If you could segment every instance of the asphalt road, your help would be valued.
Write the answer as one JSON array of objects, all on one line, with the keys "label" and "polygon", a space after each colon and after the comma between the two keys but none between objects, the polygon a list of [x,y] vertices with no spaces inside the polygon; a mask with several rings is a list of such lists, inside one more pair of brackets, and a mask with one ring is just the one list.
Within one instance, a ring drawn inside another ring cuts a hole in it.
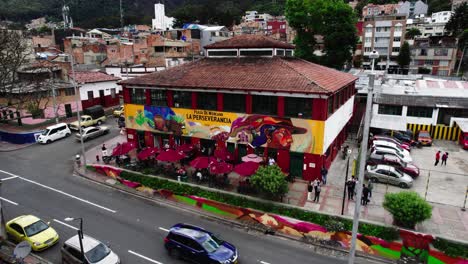
[{"label": "asphalt road", "polygon": [[[64,222],[65,217],[82,217],[84,221],[84,233],[106,242],[120,257],[123,263],[184,263],[169,258],[163,246],[163,239],[171,225],[180,222],[191,223],[208,229],[237,246],[240,254],[239,263],[287,264],[298,263],[344,263],[344,261],[313,253],[306,245],[293,241],[244,231],[211,221],[169,206],[162,205],[126,194],[107,187],[96,184],[79,177],[73,176],[72,166],[74,155],[80,151],[80,145],[71,137],[46,145],[36,145],[17,151],[0,153],[0,178],[4,180],[0,194],[4,208],[4,213],[6,221],[23,214],[33,214],[51,223],[60,235],[60,243],[38,254],[54,263],[61,263],[60,251],[63,241],[76,234],[79,222]],[[111,118],[107,125],[114,126],[110,134],[85,143],[85,148],[101,144],[119,133]]]}]

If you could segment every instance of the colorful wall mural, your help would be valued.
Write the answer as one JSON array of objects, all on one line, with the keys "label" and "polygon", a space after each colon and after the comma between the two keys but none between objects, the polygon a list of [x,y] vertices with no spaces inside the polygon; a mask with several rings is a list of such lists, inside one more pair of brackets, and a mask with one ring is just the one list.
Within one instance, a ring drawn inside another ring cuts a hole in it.
[{"label": "colorful wall mural", "polygon": [[312,120],[293,118],[284,118],[253,114],[250,115],[226,112],[203,110],[162,107],[126,104],[125,108],[126,122],[127,128],[162,133],[168,133],[180,136],[186,136],[224,141],[236,143],[249,143],[256,147],[269,147],[279,149],[287,149],[294,152],[310,153],[322,155],[323,141],[324,122]]},{"label": "colorful wall mural", "polygon": [[[288,217],[262,212],[247,208],[242,208],[192,195],[176,195],[167,190],[153,190],[138,183],[125,180],[119,177],[121,170],[110,166],[92,165],[97,172],[115,178],[124,185],[142,192],[158,195],[170,200],[194,207],[224,217],[243,222],[243,224],[257,227],[263,227],[267,230],[272,230],[292,236],[325,242],[329,245],[349,250],[351,242],[351,232],[347,231],[336,232],[327,230],[324,226],[302,221]],[[399,259],[405,255],[415,256],[416,255],[424,259],[425,262],[431,264],[468,264],[468,260],[457,257],[451,257],[441,252],[430,247],[430,243],[434,240],[434,236],[405,230],[400,230],[400,237],[401,241],[387,241],[377,237],[358,234],[357,241],[357,250],[362,252],[395,260]]]}]

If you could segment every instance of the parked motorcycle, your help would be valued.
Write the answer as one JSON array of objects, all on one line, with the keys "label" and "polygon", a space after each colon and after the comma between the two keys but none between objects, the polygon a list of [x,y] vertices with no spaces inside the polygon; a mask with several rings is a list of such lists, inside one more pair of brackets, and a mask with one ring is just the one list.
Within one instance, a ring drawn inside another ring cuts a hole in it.
[{"label": "parked motorcycle", "polygon": [[349,146],[347,145],[343,147],[342,145],[342,159],[345,160],[346,160],[347,156],[348,158],[349,152]]}]

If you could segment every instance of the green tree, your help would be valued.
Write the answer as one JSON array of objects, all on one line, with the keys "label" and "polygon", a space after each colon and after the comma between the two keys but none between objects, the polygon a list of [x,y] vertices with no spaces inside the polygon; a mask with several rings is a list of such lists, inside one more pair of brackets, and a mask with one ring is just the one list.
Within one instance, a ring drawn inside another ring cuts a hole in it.
[{"label": "green tree", "polygon": [[415,191],[403,191],[398,193],[387,193],[384,198],[383,207],[393,215],[394,221],[395,224],[402,227],[414,229],[416,224],[430,218],[432,214],[432,206],[418,195]]},{"label": "green tree", "polygon": [[[335,68],[341,69],[346,61],[351,61],[353,51],[357,42],[357,32],[355,26],[357,19],[351,7],[340,0],[317,0],[313,1],[305,0],[287,0],[285,10],[286,16],[291,26],[297,30],[297,36],[295,40],[296,48],[296,56],[308,60],[320,63]],[[325,55],[320,58],[313,55],[314,49],[316,45],[315,35],[323,36],[324,51]]]},{"label": "green tree", "polygon": [[286,176],[276,164],[272,166],[262,166],[257,170],[255,174],[250,177],[250,181],[255,188],[267,196],[272,199],[276,199],[287,193],[288,189],[288,183],[286,180]]},{"label": "green tree", "polygon": [[428,2],[427,0],[428,8],[428,14],[431,14],[436,12],[445,11],[450,11],[451,9],[451,1],[443,0],[429,0]]},{"label": "green tree", "polygon": [[414,39],[414,37],[422,35],[421,31],[417,28],[412,28],[408,29],[405,35],[405,38],[408,39]]},{"label": "green tree", "polygon": [[397,61],[401,69],[402,68],[407,68],[410,63],[411,59],[410,54],[410,48],[408,42],[405,41],[402,46],[400,50],[399,54],[397,57]]},{"label": "green tree", "polygon": [[468,29],[468,4],[465,2],[456,8],[453,14],[448,22],[445,26],[445,30],[449,32],[452,36],[458,36],[466,29]]}]

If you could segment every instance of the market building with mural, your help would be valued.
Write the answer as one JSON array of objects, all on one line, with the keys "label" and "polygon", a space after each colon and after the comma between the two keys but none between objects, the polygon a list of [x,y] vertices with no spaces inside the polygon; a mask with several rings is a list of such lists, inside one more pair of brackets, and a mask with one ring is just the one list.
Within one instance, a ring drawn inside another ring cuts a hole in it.
[{"label": "market building with mural", "polygon": [[292,176],[308,180],[312,180],[320,176],[321,166],[329,167],[346,138],[353,114],[356,77],[352,75],[299,59],[294,58],[294,46],[262,36],[242,35],[205,46],[206,56],[202,59],[163,71],[150,74],[121,82],[123,90],[128,141],[136,142],[139,147],[158,147],[186,143],[192,143],[213,150],[223,144],[238,157],[253,153],[259,153],[265,157],[273,157],[282,170]]}]

